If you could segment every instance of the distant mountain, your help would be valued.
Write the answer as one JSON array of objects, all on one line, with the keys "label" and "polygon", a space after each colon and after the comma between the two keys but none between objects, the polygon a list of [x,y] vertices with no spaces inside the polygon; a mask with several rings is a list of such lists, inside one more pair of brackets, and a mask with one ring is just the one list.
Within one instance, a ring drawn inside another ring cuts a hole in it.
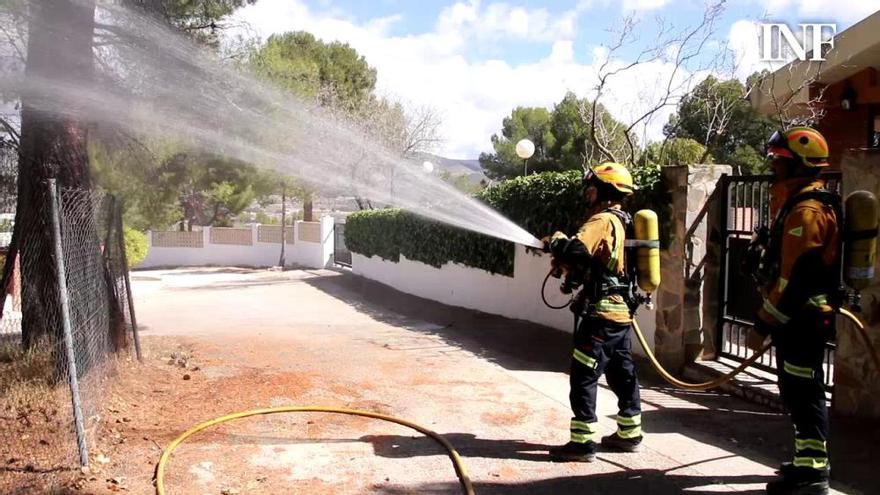
[{"label": "distant mountain", "polygon": [[429,161],[434,164],[436,173],[445,171],[453,175],[467,175],[473,183],[478,183],[486,178],[478,159],[452,159],[443,157],[436,155],[424,153],[419,156],[419,160],[424,161]]}]

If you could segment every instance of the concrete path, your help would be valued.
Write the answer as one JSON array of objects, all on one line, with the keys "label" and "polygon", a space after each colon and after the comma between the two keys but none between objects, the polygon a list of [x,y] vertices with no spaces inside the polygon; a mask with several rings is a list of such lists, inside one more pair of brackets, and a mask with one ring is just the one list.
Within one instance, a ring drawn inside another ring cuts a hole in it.
[{"label": "concrete path", "polygon": [[[236,376],[253,375],[266,384],[281,376],[298,375],[309,384],[286,392],[283,387],[245,407],[323,404],[374,410],[415,421],[446,436],[463,456],[479,494],[761,493],[781,458],[790,456],[791,428],[785,417],[728,396],[672,390],[661,383],[642,365],[645,449],[637,454],[600,453],[597,463],[563,464],[548,462],[546,448],[567,441],[569,414],[566,370],[570,354],[570,335],[530,324],[424,301],[351,275],[328,270],[280,272],[225,269],[137,272],[134,277],[139,321],[144,339],[183,338],[203,362],[204,387],[215,387],[215,400],[241,409],[242,404],[227,396],[223,385]],[[230,427],[184,447],[174,461],[170,482],[186,488],[176,493],[219,493],[231,486],[241,493],[326,493],[460,493],[451,466],[439,447],[417,434],[392,425],[350,418],[309,415],[302,417],[270,417]],[[605,434],[615,430],[616,397],[604,386],[600,391],[600,424]],[[835,484],[840,493],[880,493],[880,481],[846,480]],[[873,446],[866,437],[864,446],[850,450],[865,452]]]}]

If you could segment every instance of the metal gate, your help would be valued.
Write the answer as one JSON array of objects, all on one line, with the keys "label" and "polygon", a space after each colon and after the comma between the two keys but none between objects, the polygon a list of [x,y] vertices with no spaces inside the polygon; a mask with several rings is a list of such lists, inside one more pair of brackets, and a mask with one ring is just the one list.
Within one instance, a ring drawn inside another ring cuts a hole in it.
[{"label": "metal gate", "polygon": [[[770,176],[725,176],[719,181],[721,208],[721,222],[722,232],[719,307],[717,346],[719,356],[742,362],[753,353],[746,345],[747,332],[753,327],[753,318],[763,302],[755,284],[749,275],[742,272],[741,263],[755,228],[771,224],[769,202]],[[825,385],[830,390],[833,386],[833,367],[835,343],[828,343],[825,354]],[[776,356],[774,347],[753,366],[776,375]],[[822,175],[827,180],[829,189],[839,191],[841,175],[838,171]]]},{"label": "metal gate", "polygon": [[352,260],[352,256],[345,243],[345,223],[334,223],[334,263],[342,266],[351,267]]}]

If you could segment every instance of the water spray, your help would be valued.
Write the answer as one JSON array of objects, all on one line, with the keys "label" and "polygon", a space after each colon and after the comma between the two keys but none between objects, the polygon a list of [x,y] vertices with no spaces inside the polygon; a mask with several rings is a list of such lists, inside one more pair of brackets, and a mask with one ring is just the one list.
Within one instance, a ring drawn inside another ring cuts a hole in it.
[{"label": "water spray", "polygon": [[19,96],[25,106],[51,119],[68,118],[108,129],[119,130],[143,141],[178,144],[183,147],[226,156],[295,177],[308,186],[326,194],[345,194],[370,198],[374,203],[399,206],[424,217],[529,247],[541,248],[539,240],[493,209],[453,187],[432,173],[425,173],[420,163],[407,160],[384,145],[380,129],[353,120],[350,116],[304,100],[264,82],[200,47],[157,19],[109,0],[98,0],[96,37],[114,40],[95,49],[102,63],[96,65],[97,77],[87,83],[60,75],[49,79],[23,73],[0,74],[0,91]]}]

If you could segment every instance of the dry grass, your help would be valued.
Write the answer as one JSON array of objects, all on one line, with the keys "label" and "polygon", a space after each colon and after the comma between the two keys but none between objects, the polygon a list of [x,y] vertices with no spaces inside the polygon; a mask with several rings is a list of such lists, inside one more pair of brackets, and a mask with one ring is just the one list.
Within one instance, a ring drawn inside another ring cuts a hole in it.
[{"label": "dry grass", "polygon": [[31,350],[24,350],[16,344],[6,343],[0,345],[0,403],[3,411],[15,414],[32,410],[45,405],[54,399],[53,395],[55,368],[53,363],[51,346],[45,345],[40,345]]},{"label": "dry grass", "polygon": [[68,493],[65,488],[69,478],[75,474],[74,450],[70,427],[69,414],[66,409],[69,399],[65,401],[65,381],[59,381],[54,363],[52,346],[47,343],[42,343],[31,350],[25,350],[16,342],[0,342],[0,450],[0,456],[3,460],[0,493]]}]

